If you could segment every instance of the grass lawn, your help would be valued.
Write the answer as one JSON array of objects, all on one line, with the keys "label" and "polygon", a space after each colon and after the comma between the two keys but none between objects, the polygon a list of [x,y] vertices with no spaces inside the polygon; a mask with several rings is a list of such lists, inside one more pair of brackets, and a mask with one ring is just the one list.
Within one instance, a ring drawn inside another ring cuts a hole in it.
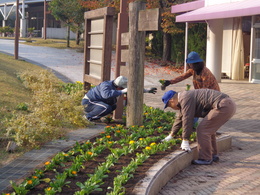
[{"label": "grass lawn", "polygon": [[[30,38],[21,38],[18,40],[22,40],[26,41],[21,43],[21,44],[25,44],[35,46],[40,46],[51,47],[56,48],[63,49],[67,48],[67,40],[63,39],[47,39],[45,40],[41,38],[37,38],[34,37]],[[75,40],[70,40],[70,48],[73,49],[82,50],[83,52],[83,47],[84,43],[82,40],[79,45],[76,45],[76,44]],[[5,39],[14,39],[14,37],[0,37],[0,38]]]},{"label": "grass lawn", "polygon": [[3,122],[5,118],[10,116],[12,112],[18,105],[23,103],[27,103],[31,101],[31,95],[29,90],[25,88],[17,76],[17,72],[18,73],[25,70],[32,70],[43,69],[40,67],[21,60],[15,60],[13,56],[6,55],[0,53],[0,89],[1,87],[0,94],[0,166],[5,164],[22,153],[22,151],[12,154],[5,152],[5,148],[8,141],[4,141],[5,130],[3,126]]}]

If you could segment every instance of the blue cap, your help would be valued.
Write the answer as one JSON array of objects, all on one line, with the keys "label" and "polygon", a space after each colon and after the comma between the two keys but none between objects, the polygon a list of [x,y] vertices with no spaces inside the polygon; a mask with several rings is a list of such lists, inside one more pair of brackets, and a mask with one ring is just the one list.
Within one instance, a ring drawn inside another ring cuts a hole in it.
[{"label": "blue cap", "polygon": [[164,109],[167,108],[169,100],[176,94],[176,92],[172,90],[170,90],[166,92],[165,93],[162,98],[162,100],[164,103],[165,104]]},{"label": "blue cap", "polygon": [[202,60],[197,52],[191,51],[193,52],[191,52],[188,54],[188,58],[186,59],[186,63],[190,64],[204,61]]}]

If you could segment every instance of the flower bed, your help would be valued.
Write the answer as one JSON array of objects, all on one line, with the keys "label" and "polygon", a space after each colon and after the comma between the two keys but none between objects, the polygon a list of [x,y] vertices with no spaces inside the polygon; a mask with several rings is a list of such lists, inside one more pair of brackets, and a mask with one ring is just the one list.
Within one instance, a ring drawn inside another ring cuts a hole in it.
[{"label": "flower bed", "polygon": [[[163,112],[162,110],[144,106],[144,126],[134,126],[126,128],[122,125],[106,126],[104,132],[92,139],[80,144],[78,143],[68,151],[64,151],[59,153],[49,161],[45,162],[44,167],[40,170],[35,170],[33,175],[27,178],[20,184],[12,183],[13,190],[6,193],[19,194],[74,194],[78,195],[85,194],[106,194],[111,195],[130,194],[138,180],[145,176],[145,171],[153,164],[161,158],[176,149],[176,144],[180,143],[181,139],[177,138],[168,142],[160,142],[170,131],[175,113],[169,112]],[[194,139],[194,133],[191,139]]]}]

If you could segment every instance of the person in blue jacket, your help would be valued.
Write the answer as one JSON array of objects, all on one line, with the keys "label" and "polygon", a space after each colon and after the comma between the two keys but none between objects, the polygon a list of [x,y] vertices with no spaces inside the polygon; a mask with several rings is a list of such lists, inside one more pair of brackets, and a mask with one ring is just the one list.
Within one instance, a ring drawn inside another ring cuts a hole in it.
[{"label": "person in blue jacket", "polygon": [[[123,94],[127,93],[127,78],[123,76],[118,76],[115,80],[109,81],[105,81],[101,83],[87,92],[82,100],[82,104],[84,107],[85,114],[87,119],[90,121],[97,120],[109,114],[115,110],[116,109],[117,97],[118,97]],[[155,88],[152,88],[148,89],[144,89],[144,92],[148,93],[152,93],[155,94],[157,89]]]}]

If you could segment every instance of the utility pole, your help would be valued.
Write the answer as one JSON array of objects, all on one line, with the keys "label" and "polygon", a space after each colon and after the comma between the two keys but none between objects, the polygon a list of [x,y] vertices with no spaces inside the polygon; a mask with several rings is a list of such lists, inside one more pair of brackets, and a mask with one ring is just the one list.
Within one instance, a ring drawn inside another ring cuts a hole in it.
[{"label": "utility pole", "polygon": [[47,37],[46,33],[47,23],[47,5],[46,0],[44,0],[44,22],[43,37],[45,41]]},{"label": "utility pole", "polygon": [[16,14],[15,29],[15,42],[14,55],[15,59],[18,59],[18,55],[19,43],[19,0],[16,0]]}]

